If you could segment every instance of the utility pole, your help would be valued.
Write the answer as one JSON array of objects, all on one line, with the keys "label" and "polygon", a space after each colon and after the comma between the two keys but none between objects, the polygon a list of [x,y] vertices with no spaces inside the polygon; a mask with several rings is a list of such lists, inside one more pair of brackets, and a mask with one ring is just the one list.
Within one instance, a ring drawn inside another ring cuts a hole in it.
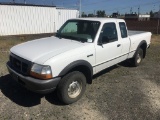
[{"label": "utility pole", "polygon": [[138,16],[140,13],[140,5],[138,8]]},{"label": "utility pole", "polygon": [[160,5],[159,5],[158,18],[157,30],[157,34],[159,34],[159,30],[160,22]]},{"label": "utility pole", "polygon": [[132,8],[131,6],[130,13],[131,15],[132,13]]},{"label": "utility pole", "polygon": [[81,17],[81,0],[79,0],[79,9],[80,19]]}]

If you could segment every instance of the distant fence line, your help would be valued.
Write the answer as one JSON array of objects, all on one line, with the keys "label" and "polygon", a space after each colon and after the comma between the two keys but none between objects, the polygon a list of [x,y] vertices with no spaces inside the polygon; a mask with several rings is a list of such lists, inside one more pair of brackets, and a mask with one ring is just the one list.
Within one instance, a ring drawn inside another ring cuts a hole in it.
[{"label": "distant fence line", "polygon": [[130,20],[126,20],[126,23],[129,30],[133,30],[144,31],[148,31],[153,33],[151,34],[160,34],[160,20],[158,19],[154,20],[146,21],[140,21]]}]

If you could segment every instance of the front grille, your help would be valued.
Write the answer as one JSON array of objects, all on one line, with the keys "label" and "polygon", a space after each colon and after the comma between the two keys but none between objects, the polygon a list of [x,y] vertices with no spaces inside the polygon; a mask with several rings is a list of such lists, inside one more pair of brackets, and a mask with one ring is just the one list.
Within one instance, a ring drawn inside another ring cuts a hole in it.
[{"label": "front grille", "polygon": [[15,55],[11,53],[10,56],[10,62],[13,69],[19,73],[23,74],[24,75],[29,75],[29,72],[31,68],[32,63],[29,61]]}]

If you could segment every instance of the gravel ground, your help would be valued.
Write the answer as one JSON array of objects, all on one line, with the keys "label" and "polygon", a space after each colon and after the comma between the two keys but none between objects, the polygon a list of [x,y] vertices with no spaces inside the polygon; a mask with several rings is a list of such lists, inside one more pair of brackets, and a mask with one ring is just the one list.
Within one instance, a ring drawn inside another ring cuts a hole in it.
[{"label": "gravel ground", "polygon": [[[64,105],[60,103],[56,96],[55,92],[47,95],[42,95],[31,92],[22,87],[13,80],[8,73],[6,69],[5,64],[7,62],[8,58],[8,50],[13,45],[18,43],[15,42],[6,48],[1,46],[4,41],[4,38],[0,38],[0,51],[1,49],[0,56],[0,120],[6,119],[7,120],[36,120],[34,119],[43,120],[76,120],[74,119],[83,120],[141,120],[160,120],[160,36],[153,35],[152,39],[152,43],[150,49],[148,49],[146,58],[142,62],[141,66],[137,67],[131,67],[129,64],[123,63],[116,65],[108,69],[103,71],[97,75],[93,77],[93,81],[92,85],[88,85],[85,93],[81,99],[77,102],[70,105]],[[21,42],[25,41],[26,38],[22,38]]]}]

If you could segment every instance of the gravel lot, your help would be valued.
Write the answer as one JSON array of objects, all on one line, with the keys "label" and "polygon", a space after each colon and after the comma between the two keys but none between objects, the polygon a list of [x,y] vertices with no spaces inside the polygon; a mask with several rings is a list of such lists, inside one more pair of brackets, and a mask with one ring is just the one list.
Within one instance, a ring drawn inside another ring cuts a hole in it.
[{"label": "gravel lot", "polygon": [[38,38],[37,36],[29,37],[0,37],[0,120],[6,119],[13,120],[33,120],[31,119],[46,120],[76,120],[74,119],[83,120],[112,120],[110,119],[119,120],[160,120],[160,36],[153,35],[152,39],[152,43],[150,49],[148,49],[147,55],[140,67],[132,67],[128,64],[124,63],[119,64],[112,67],[99,73],[98,75],[94,76],[92,85],[88,85],[84,96],[77,102],[73,104],[69,105],[62,105],[57,98],[55,93],[50,94],[46,95],[42,95],[31,92],[22,87],[13,80],[8,73],[5,64],[8,59],[8,51],[10,47],[14,45],[34,38]]}]

